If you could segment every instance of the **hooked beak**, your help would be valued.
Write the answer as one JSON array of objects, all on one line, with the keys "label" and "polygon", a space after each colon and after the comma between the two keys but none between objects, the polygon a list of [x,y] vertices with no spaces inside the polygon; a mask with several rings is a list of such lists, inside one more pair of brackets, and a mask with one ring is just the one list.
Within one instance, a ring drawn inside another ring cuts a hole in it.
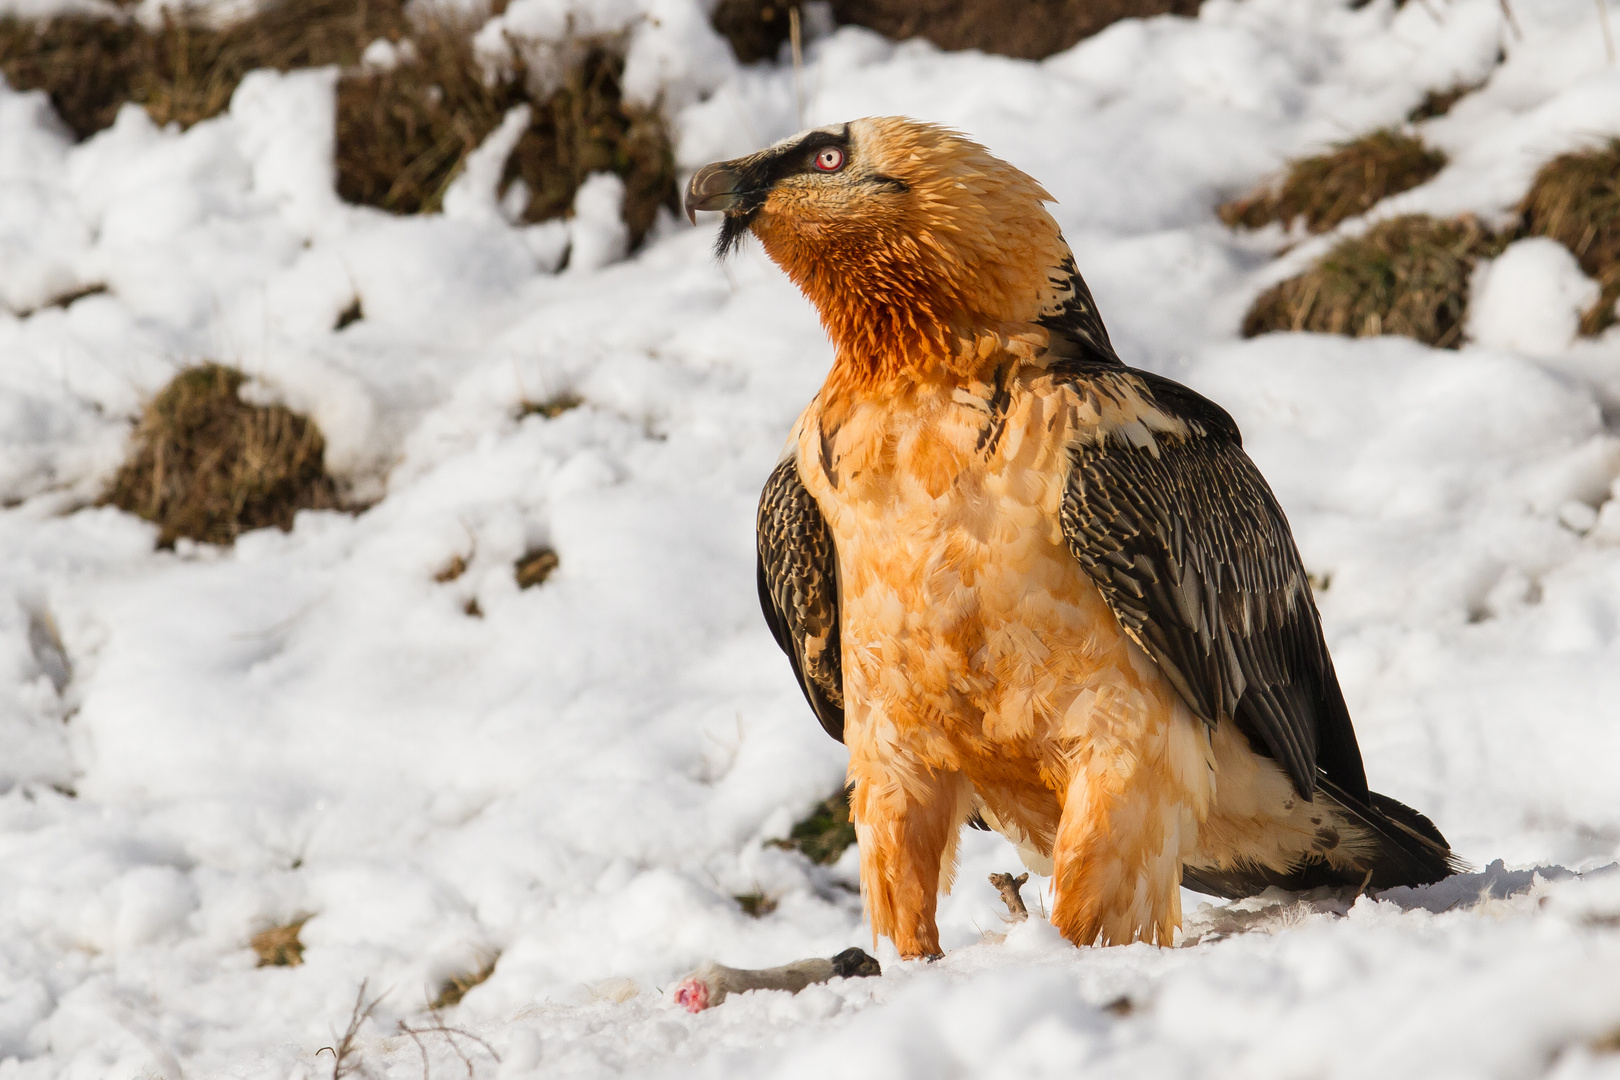
[{"label": "hooked beak", "polygon": [[747,191],[743,190],[743,178],[740,173],[734,170],[728,161],[706,165],[693,176],[686,191],[684,205],[690,221],[696,225],[696,210],[729,212],[741,208]]}]

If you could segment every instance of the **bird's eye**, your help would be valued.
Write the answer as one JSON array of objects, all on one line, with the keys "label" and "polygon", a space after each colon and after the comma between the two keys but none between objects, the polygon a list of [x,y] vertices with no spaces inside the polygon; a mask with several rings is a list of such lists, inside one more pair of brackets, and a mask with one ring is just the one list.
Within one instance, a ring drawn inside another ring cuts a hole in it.
[{"label": "bird's eye", "polygon": [[818,170],[829,172],[836,171],[841,168],[844,162],[844,153],[838,147],[826,147],[819,152],[814,161],[815,166]]}]

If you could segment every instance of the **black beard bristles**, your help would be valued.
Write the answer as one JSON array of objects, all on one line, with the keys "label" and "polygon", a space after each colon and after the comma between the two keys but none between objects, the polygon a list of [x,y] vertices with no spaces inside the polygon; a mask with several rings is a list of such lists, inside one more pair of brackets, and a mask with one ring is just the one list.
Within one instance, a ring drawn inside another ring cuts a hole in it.
[{"label": "black beard bristles", "polygon": [[716,239],[715,254],[717,260],[723,260],[740,246],[743,238],[749,231],[750,216],[728,214],[723,217],[720,231]]}]

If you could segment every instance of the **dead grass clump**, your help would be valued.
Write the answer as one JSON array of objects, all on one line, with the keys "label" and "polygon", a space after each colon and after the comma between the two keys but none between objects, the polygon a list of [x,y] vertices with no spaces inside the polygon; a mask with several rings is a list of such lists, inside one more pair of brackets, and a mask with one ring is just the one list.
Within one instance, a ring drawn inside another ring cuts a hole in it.
[{"label": "dead grass clump", "polygon": [[528,196],[521,218],[534,223],[568,214],[578,188],[592,172],[615,172],[626,185],[621,216],[630,232],[631,248],[637,247],[653,224],[659,205],[678,211],[676,173],[672,147],[663,117],[657,110],[631,106],[622,100],[623,55],[619,50],[602,43],[587,50],[581,63],[570,71],[563,84],[545,100],[534,103],[531,125],[520,139],[506,165],[501,195],[520,180]]},{"label": "dead grass clump", "polygon": [[334,332],[342,330],[356,322],[360,321],[365,317],[361,300],[357,295],[338,315],[334,325]]},{"label": "dead grass clump", "polygon": [[1470,215],[1444,221],[1423,215],[1409,215],[1378,223],[1361,236],[1341,241],[1306,272],[1272,287],[1258,297],[1245,318],[1242,329],[1245,338],[1276,331],[1308,331],[1345,334],[1356,337],[1390,334],[1405,335],[1438,347],[1455,348],[1460,344],[1466,319],[1469,279],[1478,260],[1496,255],[1503,242]]},{"label": "dead grass clump", "polygon": [[182,371],[148,404],[134,434],[131,455],[117,473],[102,500],[160,525],[159,547],[171,547],[179,537],[230,545],[240,532],[268,526],[290,529],[297,510],[338,507],[335,484],[323,467],[324,440],[315,423],[279,405],[259,406],[244,403],[238,395],[243,373],[216,363]]},{"label": "dead grass clump", "polygon": [[304,947],[299,938],[300,930],[312,916],[302,915],[287,924],[266,929],[253,936],[249,942],[258,957],[258,966],[299,966],[303,961]]},{"label": "dead grass clump", "polygon": [[1407,121],[1415,123],[1445,115],[1464,97],[1483,87],[1484,81],[1470,84],[1458,82],[1446,89],[1431,89],[1427,91],[1423,100],[1408,113]]},{"label": "dead grass clump", "polygon": [[774,60],[790,36],[790,10],[798,5],[792,0],[721,0],[710,16],[711,24],[717,32],[728,40],[738,60],[745,64]]},{"label": "dead grass clump", "polygon": [[756,919],[762,918],[774,912],[778,905],[777,900],[760,892],[744,893],[733,897],[746,915]]},{"label": "dead grass clump", "polygon": [[1326,232],[1344,220],[1362,214],[1385,197],[1413,188],[1435,175],[1446,164],[1445,154],[1427,147],[1418,139],[1386,128],[1334,146],[1330,153],[1293,161],[1281,180],[1219,207],[1217,213],[1223,222],[1233,228],[1258,229],[1272,222],[1291,223],[1301,217],[1310,233]]},{"label": "dead grass clump", "polygon": [[[533,120],[505,166],[502,195],[521,182],[520,217],[531,223],[566,215],[581,182],[594,171],[614,171],[627,187],[622,216],[638,246],[663,205],[678,208],[674,156],[661,111],[630,105],[622,99],[623,39],[605,38],[574,42],[582,59],[543,101],[530,94],[523,67],[491,81],[473,53],[472,25],[447,17],[406,17],[404,0],[279,0],[243,20],[216,27],[196,15],[166,15],[162,26],[152,31],[127,18],[73,15],[38,21],[0,18],[0,72],[15,90],[44,90],[68,127],[82,139],[110,125],[125,102],[141,103],[157,123],[190,125],[224,111],[244,75],[258,67],[282,70],[334,64],[347,68],[337,92],[337,187],[343,199],[403,214],[436,211],[463,162],[515,104],[530,103]],[[357,67],[366,46],[380,38],[400,44],[400,62],[387,71]],[[338,330],[364,315],[357,305],[340,318]]]},{"label": "dead grass clump", "polygon": [[538,415],[548,419],[553,419],[583,404],[583,398],[571,392],[563,392],[540,401],[523,400],[518,407],[517,415],[519,419],[532,415]]},{"label": "dead grass clump", "polygon": [[776,846],[799,851],[815,863],[826,865],[836,862],[846,849],[856,842],[855,828],[850,818],[848,791],[841,788],[837,793],[820,802],[806,818],[795,824],[788,838],[772,842]]},{"label": "dead grass clump", "polygon": [[141,103],[159,125],[175,121],[185,127],[224,111],[243,75],[259,67],[285,70],[330,64],[355,64],[366,45],[380,36],[396,40],[406,28],[401,0],[281,0],[240,21],[216,28],[195,15],[166,14],[162,27],[151,31],[129,19],[75,15],[40,21],[0,20],[0,70],[16,90],[44,89],[62,120],[82,139],[110,125],[124,102]]},{"label": "dead grass clump", "polygon": [[0,72],[16,91],[45,90],[56,113],[80,140],[111,125],[119,108],[132,97],[142,69],[149,66],[149,35],[135,24],[110,18],[66,16],[44,21],[21,20],[14,17],[0,18]]},{"label": "dead grass clump", "polygon": [[553,549],[541,548],[527,553],[515,563],[516,579],[520,587],[525,589],[538,586],[548,579],[560,564],[559,556]]},{"label": "dead grass clump", "polygon": [[352,73],[339,82],[337,110],[337,166],[339,194],[347,200],[403,214],[436,211],[463,162],[514,106],[528,102],[532,119],[505,165],[500,193],[504,199],[515,184],[522,184],[520,219],[531,224],[568,214],[580,183],[593,172],[612,171],[623,179],[626,190],[622,214],[636,246],[654,222],[659,204],[675,209],[677,196],[673,152],[661,113],[625,104],[621,97],[622,42],[591,42],[556,90],[538,102],[528,94],[523,69],[490,84],[473,51],[468,27],[442,22],[423,24],[411,37],[416,57],[387,71]]},{"label": "dead grass clump", "polygon": [[34,308],[18,310],[14,312],[19,318],[26,318],[42,310],[53,308],[65,310],[80,300],[93,296],[106,294],[109,290],[105,283],[93,283],[72,289],[64,293],[51,297]]},{"label": "dead grass clump", "polygon": [[469,27],[438,19],[418,26],[410,39],[415,56],[389,70],[352,72],[338,82],[336,117],[336,165],[338,194],[349,202],[374,206],[398,214],[438,211],[445,191],[463,162],[520,99],[516,85],[508,80],[488,86],[473,51]]},{"label": "dead grass clump", "polygon": [[1599,282],[1603,291],[1596,305],[1582,316],[1581,333],[1595,336],[1616,322],[1615,307],[1620,298],[1620,138],[1611,138],[1601,145],[1555,158],[1540,169],[1521,205],[1523,234],[1549,237],[1563,243],[1575,256],[1584,271]]},{"label": "dead grass clump", "polygon": [[1168,14],[1196,15],[1201,0],[831,0],[836,22],[864,26],[897,41],[919,36],[946,50],[973,49],[1023,59],[1041,59],[1062,51],[1120,19]]},{"label": "dead grass clump", "polygon": [[498,953],[482,964],[476,971],[452,977],[444,985],[430,1006],[434,1011],[456,1006],[470,990],[488,980],[495,970],[499,957]]}]

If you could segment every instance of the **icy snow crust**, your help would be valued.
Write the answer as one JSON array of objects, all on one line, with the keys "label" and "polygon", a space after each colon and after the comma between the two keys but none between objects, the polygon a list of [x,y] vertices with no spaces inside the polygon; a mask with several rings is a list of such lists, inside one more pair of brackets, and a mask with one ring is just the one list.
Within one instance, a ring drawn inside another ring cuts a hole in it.
[{"label": "icy snow crust", "polygon": [[[1620,1063],[1591,1048],[1620,1024],[1620,444],[1604,419],[1620,404],[1620,339],[1571,342],[1580,270],[1550,244],[1514,247],[1485,271],[1475,336],[1485,344],[1440,353],[1407,341],[1279,335],[1241,343],[1234,335],[1247,300],[1333,239],[1314,239],[1276,260],[1281,233],[1244,238],[1224,231],[1210,209],[1293,155],[1399,118],[1429,89],[1492,75],[1450,115],[1424,125],[1453,164],[1375,213],[1472,211],[1502,221],[1539,163],[1620,126],[1620,68],[1606,66],[1591,0],[1514,3],[1524,38],[1508,34],[1496,1],[1208,0],[1198,20],[1127,21],[1042,64],[896,45],[846,29],[812,45],[808,123],[908,113],[959,127],[1038,178],[1059,200],[1055,208],[1123,355],[1218,400],[1237,420],[1289,513],[1309,567],[1375,787],[1426,810],[1466,858],[1489,869],[1376,900],[1266,898],[1202,909],[1189,893],[1183,947],[1073,950],[1041,919],[1004,931],[987,872],[1018,868],[1001,839],[974,834],[942,910],[946,947],[936,966],[900,963],[881,945],[884,978],[757,994],[690,1017],[662,989],[704,959],[755,967],[872,944],[861,919],[853,852],[827,870],[764,843],[840,782],[844,760],[804,704],[757,611],[753,583],[753,502],[830,358],[814,314],[755,246],[722,267],[709,257],[714,221],[692,231],[672,219],[636,258],[612,259],[611,181],[588,187],[580,222],[509,227],[494,208],[493,169],[470,169],[446,216],[400,219],[339,204],[331,190],[333,72],[247,79],[225,115],[180,134],[127,107],[114,128],[73,147],[38,96],[0,90],[0,1077],[310,1077],[328,1075],[361,980],[385,994],[355,1046],[371,1076],[411,1077],[423,1066],[397,1023],[430,1026],[423,1004],[449,979],[500,955],[489,980],[444,1016],[479,1076],[941,1077],[1063,1075],[1389,1078],[1620,1074]],[[185,364],[209,357],[241,365],[255,394],[313,413],[329,439],[329,460],[365,492],[381,498],[361,516],[312,512],[231,549],[154,552],[154,530],[93,505],[144,398]],[[642,32],[643,71],[665,71],[687,170],[789,135],[798,126],[790,72],[771,66],[737,69],[692,5],[666,0]],[[311,914],[304,965],[256,970],[248,938]],[[554,547],[562,566],[542,588],[520,591],[512,561],[540,544]],[[577,393],[587,404],[553,419],[516,417],[523,402]],[[436,1077],[461,1074],[446,1035],[420,1036]],[[780,902],[767,918],[747,918],[729,897],[761,891]],[[554,275],[571,228],[590,263]],[[508,21],[543,20],[559,4],[513,3]],[[364,320],[334,333],[337,315],[358,295]],[[64,309],[51,298],[93,284],[109,287]],[[460,555],[468,570],[437,584],[433,575]]]}]

